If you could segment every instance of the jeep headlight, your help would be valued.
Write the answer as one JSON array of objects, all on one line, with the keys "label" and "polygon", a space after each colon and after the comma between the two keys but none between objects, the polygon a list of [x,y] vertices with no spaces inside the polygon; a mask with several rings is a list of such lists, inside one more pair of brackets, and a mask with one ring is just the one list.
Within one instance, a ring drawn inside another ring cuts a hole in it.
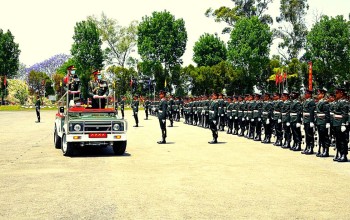
[{"label": "jeep headlight", "polygon": [[74,127],[75,132],[76,131],[80,131],[81,129],[81,125],[79,124],[75,124]]},{"label": "jeep headlight", "polygon": [[120,129],[120,125],[118,124],[114,124],[113,126],[113,130],[116,131],[118,131]]}]

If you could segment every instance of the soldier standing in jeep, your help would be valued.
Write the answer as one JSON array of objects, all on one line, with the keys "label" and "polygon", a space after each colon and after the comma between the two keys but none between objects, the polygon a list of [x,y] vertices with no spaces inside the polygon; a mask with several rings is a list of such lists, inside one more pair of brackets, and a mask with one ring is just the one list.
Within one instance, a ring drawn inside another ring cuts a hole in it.
[{"label": "soldier standing in jeep", "polygon": [[104,109],[106,104],[106,99],[109,92],[108,85],[106,81],[102,80],[102,77],[98,69],[93,72],[94,78],[94,79],[89,82],[88,87],[88,93],[90,97],[92,100],[92,108],[100,108]]}]

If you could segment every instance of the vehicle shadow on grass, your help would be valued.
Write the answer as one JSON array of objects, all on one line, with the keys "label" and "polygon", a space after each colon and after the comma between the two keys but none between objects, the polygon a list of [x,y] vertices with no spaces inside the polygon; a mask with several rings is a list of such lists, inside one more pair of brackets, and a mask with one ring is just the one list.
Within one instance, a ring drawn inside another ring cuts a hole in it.
[{"label": "vehicle shadow on grass", "polygon": [[101,148],[97,148],[91,147],[92,148],[86,147],[84,148],[79,148],[75,150],[75,154],[71,157],[79,158],[86,157],[130,157],[132,156],[130,153],[126,152],[122,155],[115,155],[115,154],[112,147]]}]

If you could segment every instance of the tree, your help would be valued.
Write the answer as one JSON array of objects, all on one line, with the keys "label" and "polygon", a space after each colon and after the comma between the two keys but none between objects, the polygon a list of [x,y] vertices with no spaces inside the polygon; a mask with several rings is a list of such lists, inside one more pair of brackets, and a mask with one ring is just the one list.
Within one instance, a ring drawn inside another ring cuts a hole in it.
[{"label": "tree", "polygon": [[[14,37],[10,31],[8,30],[5,34],[1,28],[0,30],[0,77],[1,81],[4,82],[4,79],[14,77],[17,73],[19,66],[19,57],[20,53],[19,46],[18,44],[14,42]],[[6,91],[6,86],[2,83],[0,85],[1,91],[0,89],[1,95],[1,100],[2,104],[4,102],[4,98]]]},{"label": "tree", "polygon": [[130,55],[136,45],[137,39],[137,31],[138,21],[132,21],[127,27],[123,27],[118,24],[117,20],[111,18],[107,18],[106,14],[102,13],[100,20],[92,16],[88,17],[88,19],[94,22],[97,26],[101,36],[103,42],[107,43],[107,47],[104,52],[104,53],[107,58],[107,62],[110,64],[115,63],[120,66],[124,67],[129,64],[129,60],[132,59]]},{"label": "tree", "polygon": [[57,69],[61,67],[70,57],[70,55],[62,54],[57,54],[41,62],[37,63],[26,69],[26,72],[27,74],[33,70],[37,72],[42,72],[46,73],[51,79],[54,73],[56,73]]},{"label": "tree", "polygon": [[264,23],[268,24],[272,24],[273,20],[271,16],[265,13],[268,9],[268,4],[274,1],[272,0],[232,0],[236,7],[231,8],[223,6],[219,8],[214,10],[210,8],[205,12],[205,16],[210,17],[210,16],[214,17],[216,22],[225,22],[230,26],[223,29],[222,33],[230,33],[235,24],[239,19],[244,18],[250,18],[256,16]]},{"label": "tree", "polygon": [[105,71],[112,76],[110,78],[111,84],[116,94],[116,98],[127,93],[127,91],[131,91],[131,87],[130,82],[132,78],[137,76],[137,72],[132,68],[125,68],[118,66],[112,65]]},{"label": "tree", "polygon": [[336,84],[339,84],[349,79],[350,75],[350,22],[345,20],[342,16],[331,17],[323,16],[320,21],[313,26],[307,36],[306,51],[307,49],[306,55],[307,59],[313,61],[314,76],[316,81],[319,86],[324,86],[329,89]]},{"label": "tree", "polygon": [[9,82],[8,90],[9,92],[8,97],[8,101],[15,104],[19,104],[23,105],[25,104],[27,100],[29,95],[28,86],[26,82],[22,80],[18,79],[10,79]]},{"label": "tree", "polygon": [[197,66],[212,66],[226,60],[227,52],[227,51],[225,43],[216,36],[211,34],[206,33],[204,34],[203,34],[195,44],[193,48],[194,56],[193,54],[193,59]]},{"label": "tree", "polygon": [[182,64],[182,60],[181,58],[185,51],[186,47],[187,37],[187,33],[185,28],[185,24],[183,19],[177,19],[167,11],[161,12],[153,12],[151,17],[146,16],[142,18],[142,22],[138,25],[138,51],[143,61],[154,63],[158,62],[164,66],[165,77],[170,77],[171,69],[176,68],[177,64]]},{"label": "tree", "polygon": [[87,89],[91,74],[93,69],[102,69],[103,65],[103,53],[101,48],[102,42],[100,38],[99,32],[95,23],[90,20],[86,21],[77,22],[74,30],[74,34],[73,38],[74,42],[71,49],[71,53],[77,68],[77,73],[81,81],[82,87],[82,91],[83,97],[87,98]]},{"label": "tree", "polygon": [[306,0],[280,0],[280,15],[276,19],[277,23],[284,24],[284,28],[280,27],[276,30],[274,30],[275,36],[283,40],[278,44],[278,48],[287,49],[287,54],[285,54],[280,49],[279,53],[283,56],[285,60],[290,60],[293,58],[297,58],[302,48],[304,49],[307,32],[307,28],[305,22],[305,18],[307,11],[309,7]]},{"label": "tree", "polygon": [[51,80],[46,73],[42,72],[37,72],[33,70],[33,71],[30,72],[28,76],[28,85],[30,94],[39,94],[42,96],[50,95],[54,94],[54,91],[51,85],[52,85],[52,81]]},{"label": "tree", "polygon": [[265,71],[268,67],[269,59],[270,46],[272,42],[272,33],[268,25],[263,23],[256,16],[251,18],[243,18],[238,21],[231,33],[230,41],[228,43],[228,58],[236,69],[240,72],[241,82],[244,87],[241,89],[247,93],[254,91],[252,86],[257,85],[260,89],[264,87],[268,77],[265,73]]}]

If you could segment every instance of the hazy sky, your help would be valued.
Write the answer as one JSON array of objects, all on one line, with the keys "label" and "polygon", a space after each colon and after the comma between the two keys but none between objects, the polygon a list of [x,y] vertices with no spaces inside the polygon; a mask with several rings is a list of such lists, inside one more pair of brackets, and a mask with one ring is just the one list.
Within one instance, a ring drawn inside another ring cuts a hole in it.
[{"label": "hazy sky", "polygon": [[[90,15],[100,16],[103,11],[108,17],[117,19],[120,25],[126,26],[133,20],[140,20],[145,15],[150,16],[153,11],[161,11],[166,10],[175,16],[176,19],[183,17],[188,34],[188,38],[187,49],[183,57],[184,63],[186,65],[193,63],[192,58],[193,53],[192,49],[194,44],[203,33],[218,33],[221,38],[226,42],[229,38],[229,34],[223,35],[220,34],[225,24],[216,23],[212,18],[207,18],[204,14],[206,10],[211,7],[215,9],[221,6],[233,6],[231,0],[122,0],[100,0],[96,1],[76,0],[62,0],[58,1],[46,0],[0,0],[1,9],[0,18],[0,28],[4,31],[10,30],[15,37],[15,42],[18,43],[21,51],[20,61],[28,66],[35,64],[49,58],[54,55],[61,53],[70,54],[70,49],[73,42],[72,38],[76,22],[84,20]],[[314,15],[320,13],[332,16],[343,14],[347,20],[350,12],[350,0],[308,0],[310,7],[307,19],[308,27],[312,26]],[[279,12],[279,0],[274,0],[274,3],[270,5],[270,13],[274,18]]]}]

